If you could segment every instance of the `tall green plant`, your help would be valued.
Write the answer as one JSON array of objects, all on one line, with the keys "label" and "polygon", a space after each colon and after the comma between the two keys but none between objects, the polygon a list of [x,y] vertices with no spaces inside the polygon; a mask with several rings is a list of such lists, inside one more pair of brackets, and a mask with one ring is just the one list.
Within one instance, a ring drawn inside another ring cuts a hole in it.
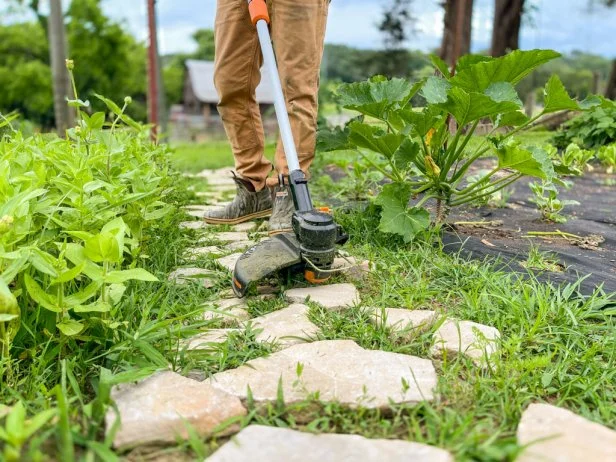
[{"label": "tall green plant", "polygon": [[[525,116],[515,86],[537,67],[561,55],[551,50],[517,51],[499,58],[469,55],[459,59],[454,76],[440,59],[433,57],[433,64],[443,76],[433,76],[415,83],[400,79],[391,80],[378,76],[364,82],[342,85],[338,91],[341,106],[361,114],[343,130],[339,129],[321,134],[319,146],[322,150],[352,149],[391,181],[383,187],[375,201],[382,209],[380,229],[385,232],[399,234],[407,241],[430,226],[430,216],[424,205],[431,199],[437,203],[436,223],[442,222],[450,208],[478,201],[497,192],[525,176],[551,181],[556,175],[552,160],[540,146],[524,146],[513,136],[526,129],[542,115],[566,109],[581,110],[596,106],[614,104],[596,96],[579,103],[570,97],[557,76],[552,76],[545,86],[545,109],[532,119]],[[477,160],[490,154],[497,159],[492,169],[470,184],[466,175]],[[470,143],[481,120],[490,120],[493,124],[493,131],[478,143]],[[424,108],[410,108],[410,100],[419,92],[427,102]],[[414,197],[418,201],[409,206]]]},{"label": "tall green plant", "polygon": [[0,357],[7,357],[21,327],[22,337],[38,339],[40,335],[59,344],[58,355],[81,342],[100,337],[101,342],[122,323],[114,317],[129,280],[157,281],[156,277],[140,267],[146,237],[145,229],[171,212],[173,208],[163,200],[173,188],[168,169],[168,148],[151,143],[148,130],[124,114],[132,99],[126,97],[122,109],[106,97],[98,96],[111,112],[109,120],[104,112],[90,112],[90,102],[80,100],[72,74],[73,62],[67,61],[75,96],[67,103],[78,110],[77,125],[68,130],[66,139],[40,135],[25,137],[19,132],[10,132],[0,138],[0,245]]}]

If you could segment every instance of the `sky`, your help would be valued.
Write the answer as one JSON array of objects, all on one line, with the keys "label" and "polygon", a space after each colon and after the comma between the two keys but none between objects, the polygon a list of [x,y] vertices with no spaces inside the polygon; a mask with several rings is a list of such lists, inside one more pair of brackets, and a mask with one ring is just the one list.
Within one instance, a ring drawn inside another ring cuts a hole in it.
[{"label": "sky", "polygon": [[[521,47],[525,49],[534,48],[551,48],[561,52],[579,50],[616,58],[616,7],[611,9],[596,5],[589,10],[589,0],[528,0],[534,7],[530,21],[526,21],[521,32]],[[213,28],[217,0],[157,0],[160,50],[162,54],[193,51],[195,45],[191,38],[192,33],[198,28]],[[332,0],[330,8],[326,39],[327,43],[344,44],[361,48],[377,48],[381,46],[381,40],[376,25],[382,10],[383,0]],[[412,13],[417,18],[416,31],[407,44],[409,48],[430,52],[439,46],[442,32],[442,15],[441,0],[413,0]],[[145,0],[103,0],[103,6],[106,13],[114,19],[125,23],[129,30],[142,41],[147,37]],[[472,47],[474,52],[488,49],[490,41],[494,0],[475,0],[473,23]]]}]

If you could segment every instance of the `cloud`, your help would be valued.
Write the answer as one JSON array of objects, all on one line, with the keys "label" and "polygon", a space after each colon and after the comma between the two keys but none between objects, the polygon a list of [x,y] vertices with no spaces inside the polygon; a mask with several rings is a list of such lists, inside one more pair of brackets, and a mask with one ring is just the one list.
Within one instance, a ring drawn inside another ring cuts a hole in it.
[{"label": "cloud", "polygon": [[[598,6],[589,11],[588,0],[533,0],[532,4],[536,7],[531,14],[531,22],[525,21],[521,33],[521,48],[552,48],[562,52],[581,50],[616,58],[616,47],[613,33],[616,22],[616,8],[609,9]],[[166,53],[193,51],[195,45],[191,36],[196,29],[214,27],[216,0],[157,0],[161,52]],[[384,0],[332,0],[326,38],[327,43],[339,43],[362,48],[378,48],[383,42],[376,25],[381,15]],[[429,51],[439,47],[442,31],[442,0],[415,0],[412,5],[414,15],[417,19],[417,34],[413,35],[407,44],[409,48]],[[139,40],[147,41],[147,22],[145,0],[103,0],[102,4],[105,12],[115,20],[122,21]],[[475,0],[474,5],[472,48],[474,52],[487,49],[490,43],[494,0]],[[31,14],[13,16],[3,20],[12,22],[25,18],[32,18]]]}]

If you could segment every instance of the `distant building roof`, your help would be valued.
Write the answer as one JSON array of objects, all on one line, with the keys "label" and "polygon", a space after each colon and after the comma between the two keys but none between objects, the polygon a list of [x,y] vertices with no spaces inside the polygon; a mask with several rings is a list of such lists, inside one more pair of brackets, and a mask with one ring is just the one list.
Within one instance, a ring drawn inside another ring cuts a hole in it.
[{"label": "distant building roof", "polygon": [[[186,65],[193,91],[197,99],[204,103],[217,103],[219,99],[214,83],[214,62],[198,60],[186,60]],[[269,79],[269,75],[265,68],[261,68],[261,82],[256,90],[256,97],[258,102],[262,104],[273,104],[274,101],[272,87]]]}]

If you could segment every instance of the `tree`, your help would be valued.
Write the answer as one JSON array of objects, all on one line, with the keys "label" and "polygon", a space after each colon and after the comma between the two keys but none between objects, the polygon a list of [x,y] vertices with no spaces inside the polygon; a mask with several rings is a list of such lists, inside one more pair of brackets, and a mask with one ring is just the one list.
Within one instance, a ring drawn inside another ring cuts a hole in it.
[{"label": "tree", "polygon": [[376,73],[385,75],[389,77],[398,76],[406,76],[408,55],[408,51],[405,45],[413,31],[412,26],[415,20],[411,12],[412,0],[388,0],[383,10],[383,16],[377,26],[383,37],[384,49],[382,53],[375,54]]},{"label": "tree", "polygon": [[61,0],[50,0],[50,12],[48,22],[48,31],[51,67],[53,82],[53,91],[54,109],[56,130],[62,136],[70,126],[74,125],[73,112],[68,106],[66,101],[70,94],[70,84],[69,77],[66,65],[67,55],[67,42],[65,36],[65,27]]},{"label": "tree", "polygon": [[[118,23],[112,21],[103,15],[99,0],[72,0],[65,18],[66,37],[71,51],[70,56],[75,62],[76,83],[80,99],[89,99],[95,110],[105,110],[105,106],[93,96],[94,91],[119,102],[127,95],[133,96],[133,102],[128,109],[129,114],[139,120],[145,120],[145,48]],[[48,17],[39,12],[37,21],[0,26],[0,112],[19,111],[24,118],[48,128],[54,125],[53,99],[49,43],[47,37]],[[35,0],[28,0],[21,2],[38,11]]]},{"label": "tree", "polygon": [[519,35],[523,12],[524,12],[525,0],[495,0],[495,8],[493,26],[491,49],[491,55],[496,57],[504,55],[509,51],[519,49]]},{"label": "tree", "polygon": [[92,104],[102,109],[93,93],[98,93],[119,102],[129,95],[134,99],[127,112],[139,120],[145,120],[145,86],[146,52],[144,46],[138,43],[132,35],[124,30],[122,26],[103,15],[99,0],[73,0],[68,11],[69,20],[67,27],[71,57],[75,63],[75,74],[78,91],[81,99],[90,99]]},{"label": "tree", "polygon": [[[616,99],[616,58],[612,62],[612,68],[605,92],[605,96],[610,99]],[[616,0],[600,0],[600,3],[607,7],[612,7],[616,5]]]},{"label": "tree", "polygon": [[197,43],[197,51],[190,56],[194,59],[198,59],[202,60],[213,61],[215,56],[215,37],[213,29],[198,29],[192,36],[193,40]]},{"label": "tree", "polygon": [[38,124],[49,126],[53,123],[54,116],[53,111],[52,79],[49,63],[49,51],[48,42],[43,29],[39,22],[38,23],[13,24],[0,27],[0,93],[0,112],[5,113],[16,110],[26,118]]},{"label": "tree", "polygon": [[473,0],[445,0],[443,6],[445,10],[444,19],[444,26],[443,37],[440,52],[440,57],[452,67],[459,57],[470,52],[472,27]]}]

